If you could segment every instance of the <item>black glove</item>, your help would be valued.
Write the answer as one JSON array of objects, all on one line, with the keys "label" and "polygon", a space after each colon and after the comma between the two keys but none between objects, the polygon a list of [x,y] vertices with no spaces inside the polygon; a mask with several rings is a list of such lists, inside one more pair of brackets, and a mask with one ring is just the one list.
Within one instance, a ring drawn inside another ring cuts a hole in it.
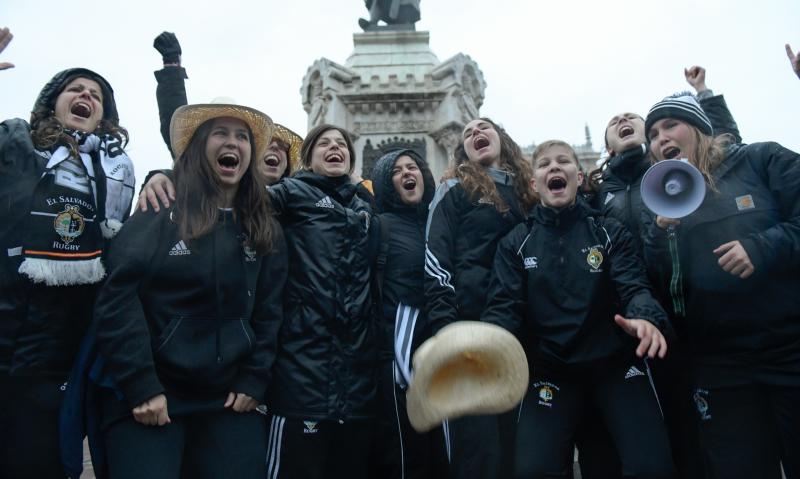
[{"label": "black glove", "polygon": [[176,63],[179,64],[182,51],[179,43],[174,33],[168,32],[165,31],[155,38],[153,46],[162,55],[162,59],[164,64]]}]

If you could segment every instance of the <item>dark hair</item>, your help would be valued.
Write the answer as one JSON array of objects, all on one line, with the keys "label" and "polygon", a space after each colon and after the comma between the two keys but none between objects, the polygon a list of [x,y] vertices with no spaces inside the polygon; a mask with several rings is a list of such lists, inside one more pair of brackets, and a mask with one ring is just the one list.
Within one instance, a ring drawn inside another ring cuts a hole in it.
[{"label": "dark hair", "polygon": [[304,169],[310,170],[311,158],[311,154],[314,147],[319,138],[326,132],[330,130],[335,130],[341,133],[343,136],[350,154],[350,166],[348,174],[352,174],[355,167],[356,156],[350,133],[346,129],[329,124],[321,124],[311,129],[308,133],[303,141],[303,145],[301,151],[301,164]]},{"label": "dark hair", "polygon": [[[509,206],[501,197],[494,183],[487,173],[486,169],[469,161],[462,140],[454,150],[454,160],[455,166],[445,173],[445,178],[458,178],[472,201],[477,201],[481,198],[486,198],[494,204],[497,211],[503,213],[509,210]],[[491,124],[500,137],[501,146],[499,168],[513,174],[513,182],[515,194],[522,210],[526,212],[537,202],[531,187],[532,171],[531,167],[523,157],[520,147],[507,133],[502,127],[488,118],[482,116],[481,120]]]},{"label": "dark hair", "polygon": [[[196,239],[210,232],[218,222],[220,201],[223,195],[218,179],[209,162],[205,152],[207,142],[215,119],[210,119],[198,127],[183,154],[176,160],[174,168],[176,195],[173,220],[177,223],[180,235],[187,240]],[[261,175],[256,173],[256,149],[251,131],[248,125],[251,148],[251,155],[249,167],[240,180],[233,206],[234,213],[248,236],[248,245],[261,254],[265,254],[272,250],[277,223],[274,217],[265,182]]]}]

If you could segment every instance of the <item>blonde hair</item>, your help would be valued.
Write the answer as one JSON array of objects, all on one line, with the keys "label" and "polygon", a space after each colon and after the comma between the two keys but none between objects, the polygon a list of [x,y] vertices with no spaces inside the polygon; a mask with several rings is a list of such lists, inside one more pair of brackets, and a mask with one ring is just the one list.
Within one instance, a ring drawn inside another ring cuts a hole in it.
[{"label": "blonde hair", "polygon": [[697,128],[687,123],[687,124],[694,132],[696,141],[694,150],[689,158],[690,163],[696,167],[702,174],[710,189],[718,193],[712,173],[725,159],[727,147],[733,142],[732,135],[725,134],[715,137],[710,136],[703,133]]}]

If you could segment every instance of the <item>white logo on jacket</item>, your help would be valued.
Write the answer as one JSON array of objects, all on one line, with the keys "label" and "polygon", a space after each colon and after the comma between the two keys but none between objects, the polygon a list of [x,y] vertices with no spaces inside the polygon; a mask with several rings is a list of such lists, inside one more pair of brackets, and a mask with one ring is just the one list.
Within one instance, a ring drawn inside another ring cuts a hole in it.
[{"label": "white logo on jacket", "polygon": [[526,270],[529,269],[533,269],[538,268],[538,258],[534,256],[532,257],[528,257],[524,258],[524,266]]},{"label": "white logo on jacket", "polygon": [[332,201],[329,196],[325,196],[325,197],[318,201],[315,205],[315,206],[323,208],[329,208],[333,209],[335,207]]},{"label": "white logo on jacket", "polygon": [[169,252],[169,255],[172,256],[191,255],[191,252],[186,245],[183,240],[181,240],[175,244]]}]

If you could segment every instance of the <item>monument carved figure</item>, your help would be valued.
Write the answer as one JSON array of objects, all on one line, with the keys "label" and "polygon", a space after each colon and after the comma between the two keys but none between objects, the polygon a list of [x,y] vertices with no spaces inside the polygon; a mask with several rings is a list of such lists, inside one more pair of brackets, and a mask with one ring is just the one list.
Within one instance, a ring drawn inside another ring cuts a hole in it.
[{"label": "monument carved figure", "polygon": [[[359,19],[359,26],[365,31],[371,31],[381,29],[393,29],[392,27],[402,26],[411,27],[407,29],[414,29],[414,23],[420,20],[420,0],[364,0],[369,13],[369,20],[365,19]],[[377,25],[379,21],[384,21],[389,28],[385,27],[382,28]]]}]

